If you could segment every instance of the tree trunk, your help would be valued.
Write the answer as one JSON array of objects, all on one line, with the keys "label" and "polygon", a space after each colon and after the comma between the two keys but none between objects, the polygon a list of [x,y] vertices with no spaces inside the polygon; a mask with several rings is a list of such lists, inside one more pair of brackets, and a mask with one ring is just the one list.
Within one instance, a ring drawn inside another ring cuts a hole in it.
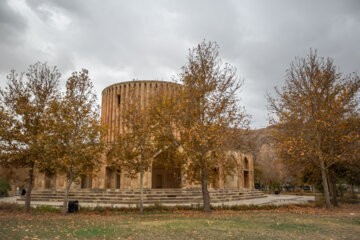
[{"label": "tree trunk", "polygon": [[340,184],[340,194],[341,202],[345,201],[344,200],[343,197],[344,199],[344,190],[342,184]]},{"label": "tree trunk", "polygon": [[329,175],[327,171],[326,174],[327,172],[327,183],[329,187],[329,194],[331,198],[333,195],[333,191],[332,184],[330,183],[332,183]]},{"label": "tree trunk", "polygon": [[202,186],[203,202],[203,208],[204,212],[209,212],[211,211],[210,204],[210,199],[209,192],[207,186],[207,173],[205,168],[202,168],[201,171],[201,182]]},{"label": "tree trunk", "polygon": [[143,206],[143,174],[144,174],[142,170],[140,173],[140,213],[143,214],[143,209],[144,211]]},{"label": "tree trunk", "polygon": [[332,190],[332,196],[333,204],[336,208],[337,207],[339,206],[337,196],[336,182],[334,178],[333,180],[330,179],[331,186]]},{"label": "tree trunk", "polygon": [[31,199],[31,194],[32,188],[34,177],[34,165],[33,163],[29,170],[29,178],[27,187],[26,192],[25,201],[25,205],[24,209],[26,213],[28,213],[30,209]]},{"label": "tree trunk", "polygon": [[320,160],[320,165],[322,177],[323,186],[324,190],[324,194],[326,207],[328,209],[332,208],[331,207],[329,192],[329,189],[327,179],[327,175],[324,162],[321,158]]},{"label": "tree trunk", "polygon": [[65,216],[67,214],[68,206],[68,196],[69,190],[73,181],[73,177],[72,172],[69,177],[67,185],[65,189],[64,199],[63,204],[62,214]]},{"label": "tree trunk", "polygon": [[351,197],[354,199],[356,199],[356,196],[354,188],[354,184],[351,184]]}]

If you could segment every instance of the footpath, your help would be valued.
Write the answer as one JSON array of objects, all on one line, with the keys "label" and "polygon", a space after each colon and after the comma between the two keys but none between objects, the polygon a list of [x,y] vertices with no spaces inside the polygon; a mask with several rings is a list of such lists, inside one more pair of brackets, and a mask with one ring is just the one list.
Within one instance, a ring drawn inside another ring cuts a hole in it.
[{"label": "footpath", "polygon": [[[210,204],[213,206],[224,206],[245,205],[275,205],[298,204],[304,204],[315,201],[315,196],[287,195],[267,195],[263,198],[258,198],[241,200],[228,202],[216,203]],[[83,203],[79,202],[80,208],[81,206],[92,207],[100,206],[107,207],[134,207],[138,204],[136,203],[130,205],[126,204],[105,204]],[[63,202],[32,201],[31,206],[35,207],[44,205],[56,207],[61,207]],[[17,201],[20,197],[18,196],[12,197],[0,198],[0,202],[14,203],[21,204],[25,203],[22,201]],[[181,204],[182,206],[199,205],[196,203],[188,203],[186,204]],[[179,204],[161,204],[167,206],[174,206]],[[146,206],[147,204],[143,204]]]}]

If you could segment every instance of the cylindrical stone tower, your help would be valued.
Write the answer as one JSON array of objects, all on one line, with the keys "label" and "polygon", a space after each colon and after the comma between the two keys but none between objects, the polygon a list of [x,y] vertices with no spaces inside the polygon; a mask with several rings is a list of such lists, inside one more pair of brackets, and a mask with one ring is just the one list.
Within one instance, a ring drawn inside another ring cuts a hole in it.
[{"label": "cylindrical stone tower", "polygon": [[102,124],[108,126],[108,132],[107,136],[103,140],[106,142],[111,142],[115,140],[117,135],[122,133],[123,126],[122,125],[122,114],[126,106],[129,102],[130,94],[133,91],[138,97],[139,107],[144,107],[149,102],[150,96],[159,92],[168,93],[173,91],[181,85],[175,83],[162,81],[148,80],[144,80],[140,81],[131,81],[114,84],[109,86],[102,91],[102,95],[101,118]]},{"label": "cylindrical stone tower", "polygon": [[[102,97],[101,118],[102,124],[108,126],[109,132],[102,140],[106,142],[114,142],[119,134],[123,133],[123,114],[126,107],[135,99],[139,107],[146,107],[153,95],[162,93],[170,95],[184,87],[176,83],[160,81],[144,80],[142,81],[132,81],[119,83],[109,86],[102,91]],[[254,189],[254,178],[253,159],[251,155],[242,153],[236,150],[228,151],[237,161],[237,165],[232,175],[224,176],[220,170],[220,166],[214,169],[219,175],[209,184],[214,188],[227,188],[250,189]],[[104,153],[103,158],[104,164],[94,178],[85,175],[81,180],[81,184],[73,185],[73,189],[91,188],[112,189],[135,189],[139,188],[139,179],[129,178],[126,173],[118,169],[113,169],[106,165],[106,157]],[[186,181],[186,172],[182,173],[181,169],[177,167],[171,168],[166,167],[159,164],[153,164],[151,168],[144,175],[144,188],[196,188],[201,186],[196,184],[192,184]],[[53,175],[38,173],[40,177],[36,178],[35,183],[35,189],[65,189],[67,179],[65,175]]]}]

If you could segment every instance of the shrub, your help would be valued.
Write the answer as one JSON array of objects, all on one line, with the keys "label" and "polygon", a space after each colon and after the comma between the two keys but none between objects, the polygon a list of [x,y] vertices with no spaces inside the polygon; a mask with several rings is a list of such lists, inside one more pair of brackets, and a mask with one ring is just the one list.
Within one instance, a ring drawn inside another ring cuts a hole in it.
[{"label": "shrub", "polygon": [[32,208],[32,213],[35,214],[53,213],[59,213],[61,212],[61,208],[47,205],[42,205],[44,206],[38,206],[34,208]]},{"label": "shrub", "polygon": [[23,205],[22,205],[15,203],[1,202],[0,205],[0,210],[4,211],[13,212],[23,211],[24,208]]},{"label": "shrub", "polygon": [[9,196],[8,191],[11,190],[11,186],[10,185],[6,179],[0,177],[0,197],[7,197]]}]

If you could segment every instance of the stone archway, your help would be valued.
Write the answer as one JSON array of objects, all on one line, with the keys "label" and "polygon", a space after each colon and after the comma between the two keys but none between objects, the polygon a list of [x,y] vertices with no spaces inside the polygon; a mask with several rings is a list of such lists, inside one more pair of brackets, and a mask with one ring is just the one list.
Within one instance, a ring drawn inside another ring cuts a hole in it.
[{"label": "stone archway", "polygon": [[249,161],[246,156],[244,159],[244,169],[249,170]]},{"label": "stone archway", "polygon": [[220,188],[220,172],[219,168],[214,168],[213,171],[214,176],[213,179],[212,184],[212,188]]}]

